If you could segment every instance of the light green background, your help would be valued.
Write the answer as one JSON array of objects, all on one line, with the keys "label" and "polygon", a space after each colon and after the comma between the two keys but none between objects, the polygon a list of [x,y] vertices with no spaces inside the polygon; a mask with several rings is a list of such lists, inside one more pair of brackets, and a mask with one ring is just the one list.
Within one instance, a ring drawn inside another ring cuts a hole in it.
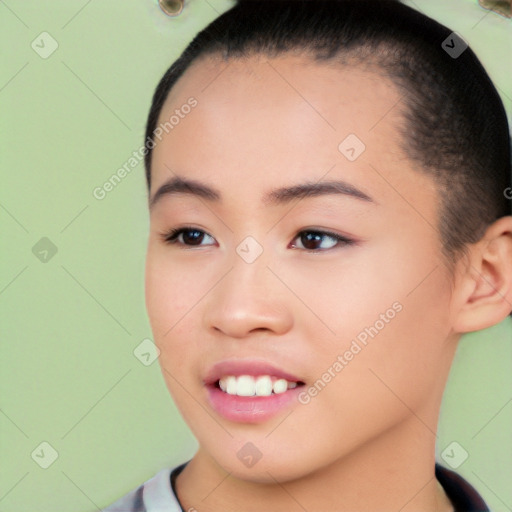
[{"label": "light green background", "polygon": [[[143,279],[148,220],[142,163],[137,166],[102,202],[91,195],[142,145],[146,117],[156,82],[197,32],[232,4],[226,0],[190,0],[180,18],[165,17],[154,0],[53,0],[44,2],[0,1],[0,90],[1,170],[0,207],[1,231],[0,302],[1,349],[0,360],[1,409],[0,414],[0,512],[82,512],[100,510],[165,467],[176,465],[192,457],[197,445],[167,393],[157,362],[146,368],[132,353],[143,339],[152,337],[145,311]],[[512,321],[508,319],[497,327],[463,337],[446,393],[438,438],[438,456],[454,440],[470,454],[457,471],[474,484],[495,511],[512,510],[512,376]],[[511,54],[510,21],[481,9],[473,0],[417,0],[409,3],[456,30],[473,46],[499,88],[510,115],[512,90],[508,60]],[[47,469],[40,468],[30,454],[45,440],[58,452],[58,459]],[[58,49],[44,60],[30,46],[45,30],[58,42]],[[46,264],[35,257],[31,249],[41,237],[48,237],[59,250]]]}]

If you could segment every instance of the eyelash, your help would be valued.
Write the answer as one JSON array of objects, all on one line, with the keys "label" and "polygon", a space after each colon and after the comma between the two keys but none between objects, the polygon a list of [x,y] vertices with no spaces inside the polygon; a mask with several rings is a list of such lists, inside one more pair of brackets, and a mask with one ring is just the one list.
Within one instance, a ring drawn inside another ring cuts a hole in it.
[{"label": "eyelash", "polygon": [[[298,248],[309,253],[314,253],[323,252],[346,246],[354,245],[357,241],[332,232],[321,230],[312,230],[302,230],[297,233],[293,239],[293,240],[297,239],[300,235],[307,233],[328,237],[336,240],[338,244],[336,246],[326,249],[306,249]],[[202,230],[191,226],[185,226],[180,228],[172,229],[166,232],[160,233],[160,235],[164,243],[171,245],[182,245],[186,247],[201,247],[201,245],[196,246],[182,243],[177,241],[177,238],[183,233],[191,231],[211,236]]]}]

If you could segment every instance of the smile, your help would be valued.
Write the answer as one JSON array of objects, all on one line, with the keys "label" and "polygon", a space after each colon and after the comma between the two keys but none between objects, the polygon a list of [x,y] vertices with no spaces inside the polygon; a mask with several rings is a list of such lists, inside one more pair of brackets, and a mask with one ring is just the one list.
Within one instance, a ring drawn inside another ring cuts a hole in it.
[{"label": "smile", "polygon": [[289,389],[294,389],[299,384],[294,381],[288,381],[282,378],[278,378],[268,375],[253,376],[249,375],[242,375],[238,376],[229,375],[221,378],[218,382],[219,388],[224,392],[230,395],[244,396],[248,397],[255,396],[269,396],[273,394],[279,394],[284,393]]}]

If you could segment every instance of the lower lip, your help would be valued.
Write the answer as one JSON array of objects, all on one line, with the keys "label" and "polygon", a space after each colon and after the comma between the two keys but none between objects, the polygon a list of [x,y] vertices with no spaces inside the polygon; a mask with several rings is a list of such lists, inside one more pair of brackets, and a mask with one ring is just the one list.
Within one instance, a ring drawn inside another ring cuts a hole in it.
[{"label": "lower lip", "polygon": [[260,397],[258,396],[247,397],[227,394],[217,387],[211,385],[207,387],[209,402],[213,409],[222,416],[230,421],[246,423],[258,423],[266,421],[285,409],[293,402],[298,402],[297,397],[303,386],[298,386],[283,393]]}]

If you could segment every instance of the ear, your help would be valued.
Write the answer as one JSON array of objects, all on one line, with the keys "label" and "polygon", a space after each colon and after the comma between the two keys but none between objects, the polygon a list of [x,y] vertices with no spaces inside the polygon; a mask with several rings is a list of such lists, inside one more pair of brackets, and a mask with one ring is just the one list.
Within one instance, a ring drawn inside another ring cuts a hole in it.
[{"label": "ear", "polygon": [[481,240],[469,248],[468,257],[465,261],[465,268],[458,278],[453,297],[454,313],[453,329],[459,333],[471,332],[487,328],[500,322],[506,318],[512,310],[512,216],[507,216],[499,219],[489,226]]}]

